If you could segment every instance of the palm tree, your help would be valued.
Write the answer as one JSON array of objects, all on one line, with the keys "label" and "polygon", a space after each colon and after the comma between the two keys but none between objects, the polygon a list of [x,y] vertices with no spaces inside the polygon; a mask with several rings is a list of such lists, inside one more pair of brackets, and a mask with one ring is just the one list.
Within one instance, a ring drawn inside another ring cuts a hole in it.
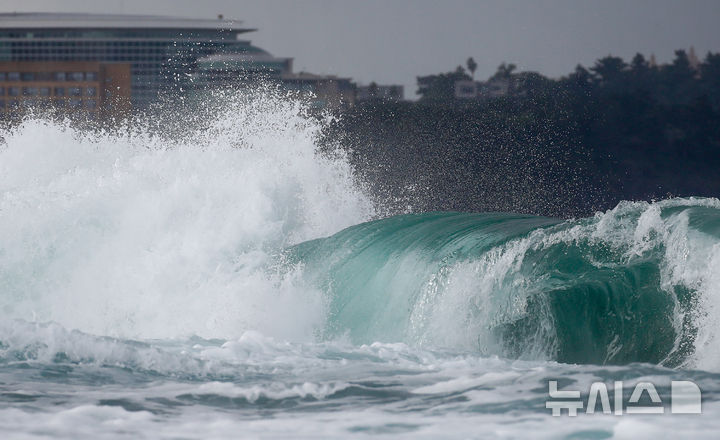
[{"label": "palm tree", "polygon": [[478,66],[477,65],[477,64],[473,58],[474,57],[469,57],[466,63],[468,70],[470,71],[473,78],[474,81],[474,74]]}]

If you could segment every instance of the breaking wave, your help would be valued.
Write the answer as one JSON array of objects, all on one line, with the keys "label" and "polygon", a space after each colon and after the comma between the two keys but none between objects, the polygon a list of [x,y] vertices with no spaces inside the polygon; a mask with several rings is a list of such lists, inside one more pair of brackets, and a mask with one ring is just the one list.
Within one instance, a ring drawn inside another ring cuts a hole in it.
[{"label": "breaking wave", "polygon": [[290,259],[304,263],[305,276],[330,297],[327,335],[345,334],[358,343],[380,340],[399,340],[414,344],[448,347],[516,358],[541,358],[576,363],[617,363],[644,362],[714,368],[719,361],[714,342],[719,329],[718,304],[720,297],[720,200],[688,198],[655,202],[624,202],[612,210],[584,219],[563,221],[555,219],[511,214],[428,213],[399,216],[357,225],[328,238],[302,243],[289,251]]},{"label": "breaking wave", "polygon": [[569,221],[513,214],[424,213],[380,219],[341,152],[320,151],[316,141],[323,118],[308,116],[302,105],[284,100],[258,98],[227,106],[199,129],[188,128],[182,137],[167,137],[144,127],[92,133],[37,118],[0,132],[0,271],[0,346],[12,351],[11,340],[31,347],[32,343],[17,335],[30,322],[50,323],[94,335],[149,340],[198,337],[234,340],[251,331],[290,341],[347,340],[354,343],[393,342],[516,358],[597,364],[641,362],[715,369],[720,363],[716,348],[720,281],[720,201],[713,199],[673,199],[654,203],[623,202],[614,209],[590,218]]}]

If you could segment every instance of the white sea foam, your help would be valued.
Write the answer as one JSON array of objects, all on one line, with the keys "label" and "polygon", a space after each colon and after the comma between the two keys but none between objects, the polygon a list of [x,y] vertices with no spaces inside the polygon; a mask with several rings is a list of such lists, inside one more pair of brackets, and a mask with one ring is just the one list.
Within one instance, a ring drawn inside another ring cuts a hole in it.
[{"label": "white sea foam", "polygon": [[[614,366],[566,365],[540,359],[553,341],[545,338],[526,362],[499,358],[490,325],[523,317],[532,283],[517,274],[527,254],[539,248],[582,240],[605,243],[627,261],[662,248],[661,282],[668,291],[678,284],[697,291],[695,355],[684,365],[716,370],[720,364],[715,342],[720,329],[720,244],[694,227],[684,212],[662,216],[663,209],[684,206],[720,209],[717,199],[683,199],[650,204],[629,202],[570,227],[544,229],[496,248],[479,258],[445,267],[430,280],[414,306],[400,304],[412,323],[404,341],[353,345],[342,340],[318,341],[313,338],[328,317],[326,293],[306,284],[302,268],[275,268],[277,252],[289,245],[330,234],[373,217],[373,210],[341,155],[329,157],[317,151],[315,137],[320,124],[295,103],[266,98],[228,104],[203,129],[189,130],[181,140],[136,127],[121,133],[88,134],[61,123],[30,119],[0,138],[0,288],[0,433],[10,439],[196,438],[277,437],[308,438],[390,437],[427,438],[568,438],[661,438],[680,423],[686,436],[711,438],[718,429],[717,374],[649,365]],[[705,394],[703,419],[665,416],[652,419],[607,416],[552,417],[545,407],[548,379],[569,381],[569,389],[587,390],[593,381],[625,380],[628,387],[642,380],[667,385],[671,379],[696,380]],[[418,258],[405,254],[400,275],[420,279]],[[389,270],[383,275],[400,290],[404,279]]]},{"label": "white sea foam", "polygon": [[64,124],[34,119],[0,135],[6,143],[0,146],[0,311],[5,317],[57,322],[68,328],[109,336],[160,338],[193,335],[233,338],[250,329],[289,339],[308,339],[322,322],[324,311],[322,294],[302,285],[292,271],[281,276],[268,269],[273,253],[284,246],[330,234],[371,217],[372,205],[355,184],[350,167],[339,154],[332,158],[317,152],[316,138],[321,122],[304,114],[304,108],[296,103],[267,96],[226,105],[205,127],[187,133],[178,141],[142,128],[110,133],[85,133]]}]

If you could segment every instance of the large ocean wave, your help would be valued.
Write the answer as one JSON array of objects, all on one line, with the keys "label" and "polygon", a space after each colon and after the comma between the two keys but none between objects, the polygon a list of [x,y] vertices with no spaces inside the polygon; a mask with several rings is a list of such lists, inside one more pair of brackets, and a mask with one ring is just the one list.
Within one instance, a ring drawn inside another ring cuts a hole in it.
[{"label": "large ocean wave", "polygon": [[[612,210],[584,219],[564,220],[512,214],[427,213],[402,215],[378,220],[372,204],[342,153],[316,147],[323,119],[308,116],[301,104],[267,98],[246,100],[217,113],[200,129],[187,128],[182,137],[166,137],[136,123],[132,129],[88,133],[66,124],[34,118],[0,134],[4,142],[0,148],[0,311],[5,321],[48,322],[94,335],[147,340],[196,337],[232,340],[251,330],[286,341],[348,340],[359,344],[379,341],[516,358],[595,364],[641,362],[715,369],[720,366],[720,357],[713,347],[719,328],[720,250],[720,201],[713,199],[672,199],[653,203],[625,201]],[[10,341],[12,324],[2,326],[0,341]]]},{"label": "large ocean wave", "polygon": [[565,220],[510,214],[427,213],[399,216],[354,226],[328,238],[303,243],[290,250],[290,259],[304,263],[304,275],[330,297],[328,335],[346,334],[357,343],[398,340],[413,344],[445,347],[513,358],[550,359],[564,362],[597,364],[638,362],[717,368],[719,359],[713,343],[720,329],[717,309],[720,291],[720,200],[691,198],[668,200],[654,203],[624,202],[614,209],[587,219]]}]

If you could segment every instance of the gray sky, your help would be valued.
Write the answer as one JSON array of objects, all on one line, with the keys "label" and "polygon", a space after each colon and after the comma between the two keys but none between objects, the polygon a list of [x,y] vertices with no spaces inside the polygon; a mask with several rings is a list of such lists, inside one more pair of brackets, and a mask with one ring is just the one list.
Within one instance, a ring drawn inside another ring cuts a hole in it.
[{"label": "gray sky", "polygon": [[236,18],[259,31],[246,36],[257,45],[278,56],[295,57],[295,70],[349,76],[359,82],[398,83],[405,85],[408,98],[415,94],[415,76],[449,71],[472,55],[479,65],[476,77],[482,79],[490,76],[502,61],[518,64],[520,70],[532,70],[554,77],[569,73],[579,63],[590,67],[597,58],[610,54],[630,58],[637,52],[656,55],[659,62],[671,61],[674,49],[694,47],[701,58],[707,51],[720,52],[720,0],[401,0],[94,0],[0,0],[0,10],[5,12],[22,11],[105,12],[172,15],[210,18],[222,13],[227,18]]}]

